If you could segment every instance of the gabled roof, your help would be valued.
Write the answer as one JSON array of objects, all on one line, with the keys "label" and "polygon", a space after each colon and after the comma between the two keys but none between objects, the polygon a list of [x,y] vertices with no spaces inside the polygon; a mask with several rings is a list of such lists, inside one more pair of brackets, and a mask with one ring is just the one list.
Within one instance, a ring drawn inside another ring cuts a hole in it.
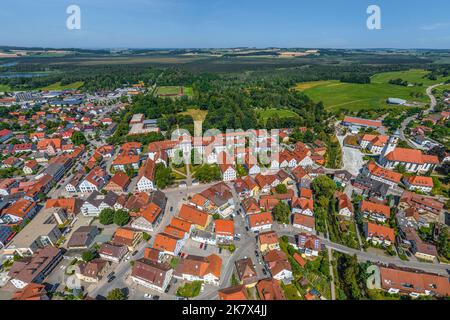
[{"label": "gabled roof", "polygon": [[421,176],[411,176],[405,178],[408,182],[410,184],[414,186],[427,187],[431,187],[431,189],[434,185],[433,180],[431,177]]},{"label": "gabled roof", "polygon": [[205,227],[208,221],[208,214],[195,208],[195,207],[189,205],[183,204],[181,208],[178,216],[183,219],[200,226]]},{"label": "gabled roof", "polygon": [[419,150],[415,149],[399,148],[398,147],[385,156],[388,161],[393,161],[409,163],[423,164],[427,163],[432,164],[439,164],[439,160],[437,156],[429,155],[425,155]]},{"label": "gabled roof", "polygon": [[395,240],[395,234],[394,229],[380,225],[374,223],[368,222],[366,225],[367,236],[370,237],[381,237],[388,240],[392,242],[393,241]]},{"label": "gabled roof", "polygon": [[391,217],[390,216],[390,207],[382,204],[370,202],[370,201],[363,200],[361,204],[361,209],[360,207],[361,212],[363,212],[374,213],[383,215],[387,218]]},{"label": "gabled roof", "polygon": [[193,255],[188,255],[186,258],[181,260],[176,268],[175,273],[178,274],[187,274],[200,277],[203,277],[209,274],[211,274],[220,279],[221,274],[222,260],[220,257],[215,254],[212,254],[206,257],[202,257]]},{"label": "gabled roof", "polygon": [[256,286],[260,300],[286,300],[286,297],[285,297],[282,289],[278,281],[272,278],[268,278],[270,279],[264,279],[259,281]]},{"label": "gabled roof", "polygon": [[233,301],[240,300],[248,300],[246,285],[237,285],[235,286],[229,287],[218,291],[219,296],[219,300],[235,300]]},{"label": "gabled roof", "polygon": [[269,212],[265,212],[261,213],[256,213],[248,216],[248,219],[250,227],[256,227],[264,225],[268,225],[273,223],[273,218],[271,213]]},{"label": "gabled roof", "polygon": [[399,173],[380,167],[373,162],[369,162],[367,166],[368,169],[372,175],[397,183],[400,183],[402,175]]},{"label": "gabled roof", "polygon": [[110,184],[114,184],[118,186],[123,189],[124,189],[129,185],[130,181],[129,177],[124,173],[122,172],[118,172],[112,177],[108,183],[108,185]]},{"label": "gabled roof", "polygon": [[216,234],[223,235],[233,236],[234,234],[234,221],[232,220],[226,220],[218,219],[214,221],[215,226],[215,230]]}]

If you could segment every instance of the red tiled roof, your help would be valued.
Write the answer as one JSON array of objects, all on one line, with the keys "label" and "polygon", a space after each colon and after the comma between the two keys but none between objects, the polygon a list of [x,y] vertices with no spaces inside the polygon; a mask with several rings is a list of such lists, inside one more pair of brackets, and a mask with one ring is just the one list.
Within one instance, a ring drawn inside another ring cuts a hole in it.
[{"label": "red tiled roof", "polygon": [[256,213],[248,216],[249,222],[250,227],[256,227],[258,226],[272,224],[273,222],[273,218],[271,213],[269,212],[265,212],[261,213]]},{"label": "red tiled roof", "polygon": [[205,227],[208,221],[208,214],[195,208],[195,207],[184,204],[183,204],[181,208],[179,213],[179,217],[192,223],[200,226]]},{"label": "red tiled roof", "polygon": [[396,183],[400,183],[402,175],[399,173],[377,166],[374,162],[370,162],[367,167],[371,174],[372,174],[376,176]]},{"label": "red tiled roof", "polygon": [[433,180],[431,177],[421,176],[411,176],[406,178],[406,179],[411,185],[418,186],[431,187],[432,189],[433,185],[434,187]]},{"label": "red tiled roof", "polygon": [[385,205],[371,202],[363,200],[361,204],[361,212],[367,212],[372,213],[381,214],[388,218],[390,217],[390,207]]},{"label": "red tiled roof", "polygon": [[377,127],[377,128],[382,126],[382,122],[381,121],[365,119],[361,118],[353,117],[350,117],[348,116],[344,118],[343,122],[356,124],[359,125],[368,126]]},{"label": "red tiled roof", "polygon": [[390,161],[394,161],[410,163],[423,164],[427,163],[432,164],[438,164],[439,160],[437,156],[429,155],[424,155],[420,150],[403,148],[396,148],[392,151],[386,155],[386,159]]},{"label": "red tiled roof", "polygon": [[374,223],[368,222],[367,224],[367,228],[368,236],[371,237],[381,237],[388,240],[392,242],[393,241],[395,240],[395,234],[394,229],[380,225]]}]

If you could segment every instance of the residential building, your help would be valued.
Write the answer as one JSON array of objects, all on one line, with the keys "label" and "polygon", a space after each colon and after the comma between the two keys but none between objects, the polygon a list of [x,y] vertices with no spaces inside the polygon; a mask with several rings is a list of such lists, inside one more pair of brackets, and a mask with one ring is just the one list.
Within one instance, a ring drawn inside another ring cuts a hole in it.
[{"label": "residential building", "polygon": [[360,205],[360,212],[363,213],[364,217],[368,218],[371,220],[373,220],[381,223],[385,223],[390,217],[390,208],[389,206],[364,200],[363,200]]},{"label": "residential building", "polygon": [[202,281],[206,283],[218,286],[220,282],[222,264],[222,260],[218,255],[212,254],[206,257],[202,257],[193,255],[188,255],[186,258],[179,261],[174,273],[174,277],[188,281]]},{"label": "residential building", "polygon": [[130,228],[126,227],[121,227],[117,229],[116,230],[113,236],[112,243],[116,244],[117,245],[125,245],[127,246],[129,251],[133,251],[141,240],[142,240],[142,232],[134,230]]},{"label": "residential building", "polygon": [[270,279],[264,279],[259,281],[256,286],[258,294],[260,300],[287,300],[282,289],[280,284],[277,280],[273,278],[268,278]]},{"label": "residential building", "polygon": [[93,244],[95,238],[100,232],[98,228],[94,226],[81,226],[73,232],[67,244],[67,249],[87,249]]},{"label": "residential building", "polygon": [[173,274],[173,270],[168,264],[164,264],[156,262],[144,258],[135,261],[132,269],[131,278],[134,283],[138,284],[150,289],[155,290],[161,293],[165,291],[171,280]]},{"label": "residential building", "polygon": [[416,191],[420,191],[426,193],[430,193],[432,190],[434,186],[433,180],[431,177],[421,176],[408,176],[410,177],[405,177],[403,178],[403,182],[408,190]]},{"label": "residential building", "polygon": [[128,252],[128,247],[125,245],[116,244],[112,243],[103,243],[100,248],[98,252],[99,254],[102,259],[116,263],[119,263]]},{"label": "residential building", "polygon": [[267,232],[263,232],[258,235],[258,239],[259,249],[263,254],[271,250],[275,250],[280,249],[279,241],[277,233],[273,231],[269,231]]},{"label": "residential building", "polygon": [[139,172],[137,180],[138,181],[136,186],[138,191],[140,192],[147,191],[152,191],[157,189],[154,181],[154,177],[156,165],[154,161],[150,159],[147,159],[139,170]]},{"label": "residential building", "polygon": [[241,284],[243,284],[247,287],[251,287],[255,286],[258,280],[258,276],[253,262],[250,258],[244,258],[236,261],[235,262],[236,272],[239,280]]},{"label": "residential building", "polygon": [[261,212],[263,213],[258,213],[246,216],[247,223],[249,227],[250,230],[256,233],[266,230],[268,230],[272,228],[273,221],[273,217],[271,213],[272,212]]},{"label": "residential building", "polygon": [[384,226],[369,222],[364,224],[364,233],[367,240],[375,244],[380,244],[385,246],[389,246],[395,242],[395,234],[394,229]]},{"label": "residential building", "polygon": [[35,283],[41,283],[59,262],[62,258],[62,251],[59,249],[52,246],[49,246],[39,249],[30,257],[25,258],[19,261],[15,261],[8,273],[8,275],[11,279],[11,283],[18,289],[24,289],[28,284]]}]

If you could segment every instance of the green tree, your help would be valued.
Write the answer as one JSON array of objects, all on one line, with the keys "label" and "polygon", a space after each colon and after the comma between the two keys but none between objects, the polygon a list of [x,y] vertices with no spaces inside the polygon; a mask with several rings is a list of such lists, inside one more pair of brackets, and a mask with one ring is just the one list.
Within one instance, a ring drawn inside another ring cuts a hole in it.
[{"label": "green tree", "polygon": [[107,300],[125,300],[125,295],[122,289],[117,288],[110,291],[107,296]]},{"label": "green tree", "polygon": [[71,139],[71,140],[75,146],[78,146],[82,144],[85,145],[87,144],[87,140],[83,133],[79,132],[80,131],[76,131],[72,134]]},{"label": "green tree", "polygon": [[216,165],[211,165],[203,164],[205,165],[201,165],[195,172],[193,176],[201,182],[206,183],[219,180],[221,178],[221,174],[218,166]]},{"label": "green tree", "polygon": [[109,225],[113,223],[114,221],[114,215],[115,213],[113,209],[109,208],[106,208],[102,210],[99,215],[99,222],[104,225]]},{"label": "green tree", "polygon": [[127,224],[130,219],[130,216],[128,212],[124,210],[120,209],[121,210],[117,210],[114,214],[113,219],[114,224],[118,225],[119,226],[123,226]]},{"label": "green tree", "polygon": [[289,206],[285,203],[281,201],[273,208],[272,212],[276,220],[281,223],[289,223],[290,210]]},{"label": "green tree", "polygon": [[87,262],[91,261],[96,258],[97,254],[95,251],[87,250],[82,253],[82,257],[81,255],[83,261]]},{"label": "green tree", "polygon": [[155,170],[155,182],[157,187],[161,189],[164,189],[172,184],[174,180],[171,169],[166,167],[165,166],[164,164],[160,163],[158,163]]},{"label": "green tree", "polygon": [[332,197],[337,188],[336,184],[332,179],[325,175],[322,175],[314,179],[312,183],[312,187],[317,197],[322,196],[329,199]]},{"label": "green tree", "polygon": [[275,191],[279,194],[286,194],[288,190],[287,191],[287,186],[283,184],[280,184],[275,187]]}]

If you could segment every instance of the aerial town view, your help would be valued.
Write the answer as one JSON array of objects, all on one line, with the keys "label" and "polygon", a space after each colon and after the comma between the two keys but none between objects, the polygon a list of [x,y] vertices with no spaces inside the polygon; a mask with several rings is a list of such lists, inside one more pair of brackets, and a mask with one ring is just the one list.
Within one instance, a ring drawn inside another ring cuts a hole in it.
[{"label": "aerial town view", "polygon": [[[374,5],[352,0],[341,7],[344,17],[332,18],[316,4],[287,0],[285,9],[268,0],[258,9],[253,0],[239,2],[175,0],[112,1],[108,10],[104,1],[5,1],[0,25],[0,49],[0,300],[143,300],[156,305],[166,299],[189,307],[182,314],[224,314],[201,302],[207,300],[239,301],[244,310],[233,309],[234,314],[257,313],[263,318],[270,311],[270,300],[286,300],[286,304],[303,303],[294,300],[449,300],[450,292],[450,25],[448,17],[450,3],[439,0],[419,22],[414,17],[423,13],[420,4],[380,0]],[[390,14],[402,6],[409,18]],[[300,10],[298,21],[290,21],[293,10]],[[319,30],[291,31],[309,27]]]}]

